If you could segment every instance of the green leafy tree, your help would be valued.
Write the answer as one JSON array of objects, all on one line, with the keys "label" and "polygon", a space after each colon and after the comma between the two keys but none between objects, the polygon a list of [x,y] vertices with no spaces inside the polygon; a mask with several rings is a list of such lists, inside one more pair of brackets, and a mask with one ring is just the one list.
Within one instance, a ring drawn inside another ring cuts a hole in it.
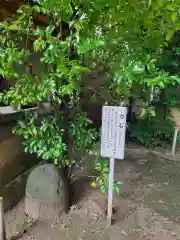
[{"label": "green leafy tree", "polygon": [[[27,113],[14,130],[16,134],[23,136],[26,152],[36,153],[41,159],[55,161],[68,183],[70,171],[76,162],[73,155],[76,151],[84,149],[88,151],[93,148],[97,135],[86,115],[82,110],[82,104],[81,97],[84,92],[87,74],[95,69],[100,69],[108,74],[107,80],[105,84],[108,88],[109,98],[105,97],[109,104],[114,103],[118,104],[129,96],[132,85],[138,85],[144,92],[144,102],[150,102],[150,94],[153,87],[163,88],[168,84],[174,84],[179,82],[179,78],[156,68],[156,61],[164,46],[167,45],[174,32],[180,29],[180,23],[178,14],[179,8],[178,1],[170,1],[165,0],[155,1],[124,0],[120,1],[116,0],[109,1],[105,0],[39,0],[21,7],[17,10],[17,14],[11,19],[0,23],[1,31],[0,74],[7,79],[13,79],[13,84],[9,91],[1,94],[1,100],[6,104],[12,105],[20,110],[26,105],[32,105],[41,106],[43,102],[49,102],[51,106],[46,114],[39,111]],[[101,176],[94,181],[99,184],[103,192],[107,187],[107,163],[100,164],[96,163],[94,168],[101,171]],[[34,75],[26,68],[35,52],[39,58],[39,75]],[[40,15],[45,16],[47,20],[46,24],[38,24]],[[93,89],[96,99],[99,94],[94,88]],[[117,191],[117,181],[114,187]]]}]

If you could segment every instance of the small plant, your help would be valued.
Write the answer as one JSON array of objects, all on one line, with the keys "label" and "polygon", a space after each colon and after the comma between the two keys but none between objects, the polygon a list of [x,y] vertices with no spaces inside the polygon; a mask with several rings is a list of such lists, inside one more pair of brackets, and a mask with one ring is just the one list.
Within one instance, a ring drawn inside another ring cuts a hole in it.
[{"label": "small plant", "polygon": [[[94,188],[99,187],[101,192],[104,193],[108,191],[108,185],[109,171],[109,167],[108,160],[107,160],[103,158],[98,158],[96,162],[95,160],[94,167],[94,168],[99,174],[99,176],[95,177],[93,177],[94,180],[91,185]],[[118,181],[115,180],[113,186],[114,192],[118,194],[119,194],[119,189],[121,183],[122,185],[122,182]]]}]

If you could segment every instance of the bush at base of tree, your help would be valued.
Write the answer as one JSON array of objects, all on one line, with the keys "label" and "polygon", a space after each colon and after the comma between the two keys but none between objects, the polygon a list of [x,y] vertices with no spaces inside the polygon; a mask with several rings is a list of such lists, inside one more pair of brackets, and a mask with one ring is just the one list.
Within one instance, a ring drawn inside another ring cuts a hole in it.
[{"label": "bush at base of tree", "polygon": [[135,140],[141,144],[149,148],[153,148],[158,146],[163,147],[167,147],[167,145],[171,143],[173,137],[174,131],[174,124],[172,120],[168,119],[160,119],[153,117],[149,117],[151,118],[147,118],[138,120],[138,122],[134,124],[130,124],[129,128],[128,129],[128,133],[129,137],[133,140]]}]

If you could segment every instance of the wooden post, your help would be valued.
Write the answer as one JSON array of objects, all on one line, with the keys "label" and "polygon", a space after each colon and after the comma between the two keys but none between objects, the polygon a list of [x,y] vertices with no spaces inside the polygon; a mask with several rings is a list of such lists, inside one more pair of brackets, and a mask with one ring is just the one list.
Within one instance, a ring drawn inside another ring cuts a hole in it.
[{"label": "wooden post", "polygon": [[115,160],[114,158],[110,158],[110,165],[109,180],[108,195],[108,205],[107,220],[107,227],[111,226],[112,222],[112,207],[113,195],[113,191],[114,175],[114,170]]},{"label": "wooden post", "polygon": [[126,107],[108,106],[103,106],[102,113],[102,119],[101,140],[101,156],[110,158],[110,168],[109,177],[108,198],[108,203],[107,222],[107,226],[111,226],[112,222],[112,208],[114,180],[114,173],[115,159],[124,159],[125,138],[126,124],[126,119],[127,111]]},{"label": "wooden post", "polygon": [[4,212],[3,203],[3,199],[4,198],[0,197],[0,240],[6,240],[5,226],[4,217]]},{"label": "wooden post", "polygon": [[175,153],[176,145],[177,141],[177,137],[179,129],[177,128],[176,127],[174,134],[173,141],[172,150],[172,154],[174,157]]}]

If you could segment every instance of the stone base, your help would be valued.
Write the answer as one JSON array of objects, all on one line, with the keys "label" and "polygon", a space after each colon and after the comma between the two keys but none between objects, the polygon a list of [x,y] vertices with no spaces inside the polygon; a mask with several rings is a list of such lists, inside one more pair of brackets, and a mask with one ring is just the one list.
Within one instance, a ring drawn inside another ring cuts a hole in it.
[{"label": "stone base", "polygon": [[[60,217],[61,212],[61,208],[60,204],[56,204],[51,203],[45,204],[47,203],[40,203],[34,199],[32,197],[30,194],[26,193],[25,202],[25,211],[28,215],[29,217],[29,214],[31,218],[35,220],[41,219],[42,220],[46,220],[53,219],[53,220]],[[58,203],[58,199],[57,202]]]}]

